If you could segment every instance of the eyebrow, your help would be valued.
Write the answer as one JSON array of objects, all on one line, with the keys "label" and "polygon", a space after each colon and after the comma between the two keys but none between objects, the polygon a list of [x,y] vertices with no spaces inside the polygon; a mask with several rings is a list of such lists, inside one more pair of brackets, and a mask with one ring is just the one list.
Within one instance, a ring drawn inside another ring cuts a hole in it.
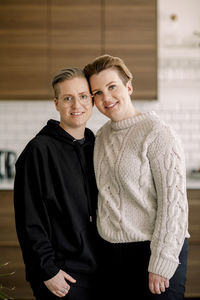
[{"label": "eyebrow", "polygon": [[90,92],[88,91],[84,91],[82,92],[78,93],[80,94],[90,94]]},{"label": "eyebrow", "polygon": [[65,94],[61,95],[64,97],[65,96],[73,96],[73,95],[69,93],[70,94]]},{"label": "eyebrow", "polygon": [[[117,83],[117,81],[112,81],[108,83],[107,82],[106,87],[113,83]],[[95,89],[91,91],[93,92],[92,93],[99,90],[101,89]]]},{"label": "eyebrow", "polygon": [[[83,91],[83,92],[78,93],[79,95],[84,94],[89,94],[91,93],[87,91]],[[63,94],[62,97],[69,96],[73,96],[74,98],[74,95],[69,93],[67,94]]]}]

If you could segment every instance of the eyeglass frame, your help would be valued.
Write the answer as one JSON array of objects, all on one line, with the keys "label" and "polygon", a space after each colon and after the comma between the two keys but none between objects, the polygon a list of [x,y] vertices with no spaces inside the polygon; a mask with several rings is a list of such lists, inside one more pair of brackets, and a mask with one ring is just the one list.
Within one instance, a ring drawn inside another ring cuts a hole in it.
[{"label": "eyeglass frame", "polygon": [[[80,104],[89,104],[89,101],[92,100],[93,100],[94,96],[90,93],[82,93],[77,97],[78,96],[69,95],[65,95],[65,97],[61,98],[60,99],[63,100],[65,101],[65,104],[70,105],[68,106],[72,105],[73,102],[74,104],[74,100],[78,98]],[[88,98],[83,101],[82,95],[83,96],[87,96]],[[72,99],[66,100],[65,100],[66,97],[70,97]],[[59,97],[55,97],[58,101],[59,99]]]}]

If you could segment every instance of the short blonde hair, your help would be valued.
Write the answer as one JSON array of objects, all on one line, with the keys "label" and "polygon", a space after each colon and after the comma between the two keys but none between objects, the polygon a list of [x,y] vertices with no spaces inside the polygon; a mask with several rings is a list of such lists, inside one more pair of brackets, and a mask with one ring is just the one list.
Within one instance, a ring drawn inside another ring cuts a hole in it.
[{"label": "short blonde hair", "polygon": [[133,78],[132,74],[127,67],[123,61],[123,60],[118,57],[111,56],[111,55],[106,54],[96,58],[90,63],[85,66],[83,71],[84,71],[86,78],[89,80],[92,75],[97,74],[106,69],[112,68],[117,70],[118,73],[124,85],[130,80],[130,82]]},{"label": "short blonde hair", "polygon": [[70,80],[77,77],[85,78],[85,74],[84,73],[81,69],[75,67],[73,68],[66,68],[62,70],[57,74],[54,77],[52,81],[52,86],[54,90],[55,99],[56,98],[58,98],[59,90],[59,83],[60,83],[66,80]]}]

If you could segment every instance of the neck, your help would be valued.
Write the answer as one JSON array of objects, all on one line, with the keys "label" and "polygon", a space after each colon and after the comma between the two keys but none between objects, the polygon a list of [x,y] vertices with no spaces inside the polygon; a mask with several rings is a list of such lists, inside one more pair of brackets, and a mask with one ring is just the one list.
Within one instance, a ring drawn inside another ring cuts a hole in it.
[{"label": "neck", "polygon": [[135,117],[136,116],[141,114],[142,113],[138,111],[138,109],[137,111],[133,105],[132,104],[131,110],[130,108],[128,115],[127,113],[127,118]]},{"label": "neck", "polygon": [[141,115],[141,111],[140,113],[139,111],[135,109],[135,107],[131,104],[132,105],[128,107],[125,114],[121,115],[120,114],[117,116],[118,117],[111,120],[115,122],[124,120],[135,117],[136,116]]},{"label": "neck", "polygon": [[76,128],[67,127],[65,126],[61,123],[60,122],[60,127],[61,127],[68,133],[73,137],[78,140],[84,138],[85,126],[84,127]]}]

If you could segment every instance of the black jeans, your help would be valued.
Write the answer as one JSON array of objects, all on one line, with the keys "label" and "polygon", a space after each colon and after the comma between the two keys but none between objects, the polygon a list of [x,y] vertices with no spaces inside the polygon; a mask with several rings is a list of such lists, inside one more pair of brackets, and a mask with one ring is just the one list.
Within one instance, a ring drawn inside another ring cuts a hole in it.
[{"label": "black jeans", "polygon": [[31,285],[32,291],[33,289],[33,294],[36,299],[37,300],[56,300],[60,299],[69,300],[94,300],[99,298],[96,295],[96,288],[92,287],[85,287],[79,286],[76,284],[70,284],[70,289],[67,295],[63,297],[62,298],[58,297],[49,291],[47,287],[46,287],[44,283],[32,282]]},{"label": "black jeans", "polygon": [[[103,289],[101,289],[102,293],[102,299],[127,300],[141,299],[152,300],[183,300],[184,296],[186,279],[187,262],[188,248],[188,242],[186,238],[179,257],[180,263],[174,275],[170,280],[170,286],[164,293],[158,294],[153,294],[149,291],[148,284],[148,267],[150,255],[151,254],[149,241],[132,243],[114,244],[106,242],[105,243],[104,253],[101,254],[104,258],[104,262],[102,262],[102,274],[101,278],[103,279],[102,285]],[[107,288],[108,294],[106,291]]]}]

